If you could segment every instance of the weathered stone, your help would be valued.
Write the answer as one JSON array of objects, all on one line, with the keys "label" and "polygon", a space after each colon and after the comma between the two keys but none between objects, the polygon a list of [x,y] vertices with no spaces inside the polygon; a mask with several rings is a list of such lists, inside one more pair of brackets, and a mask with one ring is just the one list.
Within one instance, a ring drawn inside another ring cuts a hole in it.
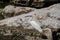
[{"label": "weathered stone", "polygon": [[47,28],[45,29],[44,29],[42,34],[46,36],[48,40],[52,40],[52,33],[51,29]]},{"label": "weathered stone", "polygon": [[25,7],[17,7],[10,5],[6,6],[3,10],[3,11],[2,15],[6,18],[16,16],[22,14],[28,13],[34,10],[33,8]]},{"label": "weathered stone", "polygon": [[8,17],[5,16],[11,17],[13,15],[15,7],[11,5],[6,6],[3,10],[3,11],[2,15],[6,18]]},{"label": "weathered stone", "polygon": [[[13,27],[14,26],[14,27],[23,27],[23,29],[28,29],[28,30],[25,31],[28,31],[29,29],[31,30],[34,29],[41,33],[40,34],[42,34],[40,35],[41,38],[41,35],[44,35],[47,36],[48,39],[47,40],[51,40],[52,39],[52,33],[53,31],[57,31],[58,29],[60,29],[60,20],[57,19],[57,18],[60,18],[59,13],[60,13],[60,11],[59,11],[60,9],[59,10],[60,6],[59,6],[60,4],[56,4],[46,8],[43,8],[43,9],[36,9],[34,11],[32,11],[26,14],[22,14],[18,16],[16,16],[11,18],[8,18],[0,21],[0,26],[8,26],[9,27],[10,26],[10,27]],[[40,27],[43,30],[43,32],[40,32]],[[33,21],[35,22],[31,24],[30,22]],[[35,24],[35,23],[39,25],[33,25],[33,24]],[[31,39],[35,40],[33,38],[35,37],[32,37]],[[36,36],[35,39],[37,37],[37,38],[39,38]],[[34,34],[31,34],[31,35],[34,35]],[[34,26],[36,26],[34,27]],[[41,26],[39,27],[39,26]],[[56,5],[56,6],[55,5]],[[33,26],[32,25],[33,25]],[[39,28],[39,29],[38,29]],[[23,30],[24,31],[24,30]],[[30,34],[30,33],[29,33]],[[28,38],[27,38],[28,39]]]},{"label": "weathered stone", "polygon": [[[59,18],[59,13],[60,12],[59,10],[58,7],[54,7],[55,10],[53,11],[53,8],[52,9],[49,9],[49,7],[48,8],[43,8],[43,9],[36,9],[33,11],[27,14],[23,14],[15,17],[10,18],[3,20],[0,21],[0,25],[8,25],[9,26],[10,25],[10,26],[19,26],[22,25],[24,27],[26,26],[26,27],[31,27],[31,25],[30,26],[29,19],[30,21],[32,20],[32,21],[36,21],[37,23],[40,24],[40,26],[45,25],[48,26],[49,28],[60,28],[59,26],[60,25],[60,21],[56,19],[56,18]],[[58,4],[54,4],[58,6]],[[50,16],[48,16],[48,13]],[[43,13],[42,11],[44,11]],[[52,14],[54,14],[53,16]],[[56,16],[54,16],[56,14]],[[7,20],[9,20],[8,22]],[[55,17],[57,17],[55,18]],[[20,20],[20,19],[22,19]],[[58,11],[57,11],[58,10]],[[12,21],[11,21],[12,20]],[[48,25],[49,25],[49,26]]]}]

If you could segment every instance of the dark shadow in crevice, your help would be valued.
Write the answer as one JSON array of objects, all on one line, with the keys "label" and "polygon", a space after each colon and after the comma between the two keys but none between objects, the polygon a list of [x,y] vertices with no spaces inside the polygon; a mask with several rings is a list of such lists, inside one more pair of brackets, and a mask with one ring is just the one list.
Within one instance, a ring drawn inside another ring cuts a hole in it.
[{"label": "dark shadow in crevice", "polygon": [[43,7],[48,7],[54,4],[56,4],[60,3],[60,1],[46,1]]}]

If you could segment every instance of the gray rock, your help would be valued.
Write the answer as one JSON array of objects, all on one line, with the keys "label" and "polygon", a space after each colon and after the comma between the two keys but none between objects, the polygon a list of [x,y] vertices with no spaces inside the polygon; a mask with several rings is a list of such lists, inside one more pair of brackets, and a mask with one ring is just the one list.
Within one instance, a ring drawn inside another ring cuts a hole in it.
[{"label": "gray rock", "polygon": [[[22,14],[17,16],[5,19],[0,21],[0,26],[4,27],[2,26],[13,27],[23,27],[23,29],[32,29],[30,30],[35,29],[34,33],[36,30],[41,34],[39,36],[41,37],[41,35],[44,35],[48,38],[46,40],[53,40],[52,39],[52,34],[53,30],[56,31],[59,29],[60,29],[60,20],[56,19],[59,18],[60,18],[59,13],[60,13],[59,9],[60,11],[59,7],[60,8],[60,6],[59,6],[60,4],[56,4],[54,5],[53,5],[49,7],[41,9],[35,9],[35,10],[30,12],[26,14]],[[27,38],[26,39],[28,40],[29,37],[31,40],[34,40],[35,37],[36,39],[37,40],[37,39],[39,40],[42,39],[40,40],[45,40],[45,39],[40,38],[40,39],[38,38],[40,37],[34,36],[36,37],[31,36],[33,37],[27,36],[26,35]],[[12,34],[8,31],[5,32],[8,32],[4,35],[8,34],[6,35]],[[33,23],[29,23],[32,21],[35,21]],[[39,31],[42,30],[42,32]],[[3,31],[2,33],[4,33]],[[55,7],[55,5],[56,5],[56,6]],[[38,24],[38,25],[37,26],[37,24]],[[32,27],[32,25],[33,25],[33,26]],[[14,30],[14,32],[15,32],[15,31]]]},{"label": "gray rock", "polygon": [[[42,27],[42,29],[47,27],[50,28],[54,28],[55,29],[60,28],[60,20],[57,20],[57,18],[60,18],[59,13],[60,13],[59,9],[60,11],[59,6],[60,4],[54,4],[57,5],[53,7],[53,5],[47,8],[39,9],[35,9],[34,11],[30,12],[27,14],[21,14],[21,15],[10,18],[5,19],[0,21],[0,25],[11,26],[15,26],[16,27],[21,26],[27,29],[30,29],[35,28],[28,22],[30,21],[34,21],[38,24],[39,24],[40,27]],[[52,8],[51,9],[51,7],[52,7]],[[44,25],[46,26],[43,26]],[[36,30],[37,30],[37,29],[36,28]]]},{"label": "gray rock", "polygon": [[34,10],[34,8],[24,7],[19,7],[11,5],[6,6],[3,10],[3,11],[2,15],[6,18],[16,16],[22,14],[28,13]]}]

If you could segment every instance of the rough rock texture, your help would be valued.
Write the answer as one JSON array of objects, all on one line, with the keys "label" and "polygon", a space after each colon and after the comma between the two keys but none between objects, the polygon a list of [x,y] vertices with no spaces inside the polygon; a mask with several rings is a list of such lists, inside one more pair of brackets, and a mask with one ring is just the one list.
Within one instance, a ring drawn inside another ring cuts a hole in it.
[{"label": "rough rock texture", "polygon": [[[39,23],[41,27],[43,25],[49,26],[48,25],[52,27],[53,28],[59,28],[60,24],[60,19],[59,21],[60,16],[59,13],[60,15],[59,11],[60,13],[59,9],[60,11],[59,6],[60,4],[56,4],[54,5],[53,5],[47,8],[40,9],[36,9],[33,11],[27,14],[23,14],[18,16],[6,19],[0,21],[0,25],[15,26],[20,26],[21,25],[25,27],[26,26],[26,27],[29,26],[29,21],[32,20],[30,21],[35,21]],[[53,8],[53,6],[54,6],[54,7]],[[7,20],[8,20],[8,21],[7,22]],[[11,22],[11,20],[12,20],[12,21]],[[27,24],[28,25],[26,25],[26,24]]]},{"label": "rough rock texture", "polygon": [[17,5],[28,6],[39,7],[43,7],[44,3],[42,3],[46,0],[12,0],[13,3]]},{"label": "rough rock texture", "polygon": [[28,13],[34,10],[33,8],[25,7],[20,7],[9,5],[7,6],[3,9],[3,13],[2,14],[5,18],[10,17],[16,16],[22,14]]},{"label": "rough rock texture", "polygon": [[56,3],[59,3],[60,1],[60,0],[12,0],[12,1],[15,5],[24,6],[34,7],[37,8],[46,7]]},{"label": "rough rock texture", "polygon": [[[25,38],[24,40],[26,39],[29,40],[30,39],[30,40],[35,40],[36,39],[37,40],[37,39],[40,40],[39,38],[41,38],[41,40],[46,39],[46,40],[52,40],[52,33],[53,31],[57,31],[58,29],[60,29],[60,9],[59,10],[60,6],[59,6],[60,4],[56,4],[46,8],[43,8],[43,9],[36,9],[34,11],[32,11],[26,14],[22,14],[14,17],[8,18],[0,21],[0,27],[2,27],[3,28],[3,27],[15,27],[18,28],[17,30],[20,28],[23,28],[19,30],[23,30],[22,32],[26,34],[26,32],[23,32],[24,30],[28,31],[28,33],[27,33],[28,35],[26,36],[26,38],[23,36],[23,38]],[[31,30],[37,31],[36,33],[38,36],[34,35],[35,34],[35,32],[32,32],[32,34],[31,35],[33,35],[33,36],[28,36],[30,32],[31,33]],[[18,37],[22,38],[19,36],[21,31],[19,32],[18,31],[14,31],[14,32],[18,32],[19,33],[19,35],[16,35],[18,40],[19,40],[19,38]],[[41,28],[43,32],[40,32],[39,30],[41,29],[38,30],[38,28]],[[31,26],[31,22],[34,21]],[[34,24],[37,23],[38,25],[36,25],[36,26]],[[16,37],[13,40],[16,40]],[[37,26],[39,25],[40,27]],[[29,32],[28,30],[30,30]],[[22,33],[21,35],[23,35]],[[14,29],[11,29],[14,30]],[[10,32],[7,32],[10,33]],[[23,39],[20,39],[23,40]],[[37,32],[39,32],[37,33]],[[32,25],[33,25],[33,26]],[[34,27],[35,26],[35,27]],[[5,28],[4,28],[5,29]],[[26,29],[27,29],[27,30]],[[3,32],[4,33],[4,32]],[[39,34],[39,35],[38,34]]]}]

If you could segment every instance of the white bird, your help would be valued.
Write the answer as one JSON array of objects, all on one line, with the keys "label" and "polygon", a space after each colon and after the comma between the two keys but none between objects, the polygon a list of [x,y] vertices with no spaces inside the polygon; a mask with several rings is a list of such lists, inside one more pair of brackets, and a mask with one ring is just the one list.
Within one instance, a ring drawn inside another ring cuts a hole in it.
[{"label": "white bird", "polygon": [[39,26],[37,22],[33,21],[29,21],[29,22],[32,26],[33,28],[40,32],[42,32],[42,30],[40,26]]}]

